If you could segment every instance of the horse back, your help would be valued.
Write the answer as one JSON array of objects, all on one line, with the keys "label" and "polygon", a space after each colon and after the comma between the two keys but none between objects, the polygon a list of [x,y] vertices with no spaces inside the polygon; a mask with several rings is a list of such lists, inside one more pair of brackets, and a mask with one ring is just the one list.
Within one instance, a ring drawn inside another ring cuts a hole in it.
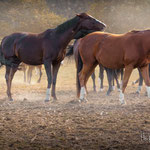
[{"label": "horse back", "polygon": [[8,57],[13,57],[15,55],[14,52],[14,43],[22,37],[23,37],[27,34],[21,33],[14,33],[10,35],[3,38],[1,43],[2,47],[2,51],[5,57],[8,58],[6,57],[10,58]]}]

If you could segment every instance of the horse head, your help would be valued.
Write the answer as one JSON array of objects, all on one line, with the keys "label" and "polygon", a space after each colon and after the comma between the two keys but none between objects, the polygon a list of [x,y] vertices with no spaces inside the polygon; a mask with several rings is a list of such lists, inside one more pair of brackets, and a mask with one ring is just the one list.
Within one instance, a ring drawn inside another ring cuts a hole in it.
[{"label": "horse head", "polygon": [[77,39],[82,37],[92,32],[96,31],[100,31],[104,30],[104,29],[106,26],[104,23],[92,17],[92,16],[85,13],[83,13],[75,15],[79,18],[80,18],[80,22],[77,29],[78,29],[78,31],[75,35],[75,36],[73,37]]}]

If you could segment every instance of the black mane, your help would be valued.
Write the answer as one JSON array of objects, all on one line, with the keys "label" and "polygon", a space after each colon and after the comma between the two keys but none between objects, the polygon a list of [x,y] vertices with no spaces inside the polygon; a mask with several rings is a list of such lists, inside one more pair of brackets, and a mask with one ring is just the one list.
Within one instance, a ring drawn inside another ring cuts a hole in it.
[{"label": "black mane", "polygon": [[56,27],[56,32],[58,33],[62,33],[71,27],[73,27],[73,25],[76,25],[78,23],[79,19],[79,17],[75,16],[75,17],[61,24]]}]

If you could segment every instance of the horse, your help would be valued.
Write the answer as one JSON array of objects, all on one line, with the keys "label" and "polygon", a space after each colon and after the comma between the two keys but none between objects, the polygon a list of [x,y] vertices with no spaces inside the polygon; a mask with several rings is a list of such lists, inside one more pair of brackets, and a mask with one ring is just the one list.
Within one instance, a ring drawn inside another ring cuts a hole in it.
[{"label": "horse", "polygon": [[32,73],[35,68],[38,73],[39,75],[38,81],[37,79],[37,83],[40,83],[42,75],[42,65],[35,66],[24,64],[26,63],[21,63],[19,67],[22,72],[23,70],[24,76],[24,82],[28,82],[30,84],[31,83]]},{"label": "horse", "polygon": [[[114,87],[114,78],[116,81],[118,89],[120,89],[120,85],[118,81],[118,76],[121,72],[121,80],[123,76],[123,70],[117,69],[113,70],[115,69],[111,69],[104,67],[100,64],[99,65],[99,71],[100,91],[104,90],[103,89],[103,82],[104,74],[104,70],[106,70],[107,76],[109,87],[106,95],[110,95],[110,94]],[[68,47],[68,51],[66,55],[68,57],[72,56],[74,53],[75,63],[77,68],[78,60],[78,40],[75,40],[73,44],[74,45],[69,45]],[[93,90],[96,91],[95,75],[95,71],[94,71],[91,76],[93,83]]]},{"label": "horse", "polygon": [[77,84],[78,90],[77,89],[79,100],[82,101],[86,100],[86,96],[85,98],[86,91],[85,87],[86,83],[87,82],[89,77],[92,73],[97,65],[101,64],[105,67],[113,69],[119,69],[124,68],[124,73],[122,89],[120,92],[119,97],[121,104],[125,104],[124,95],[125,89],[127,86],[128,81],[132,72],[134,68],[139,68],[140,71],[147,87],[148,98],[149,97],[150,99],[150,84],[149,73],[148,68],[150,60],[150,30],[146,30],[140,31],[133,30],[123,34],[116,34],[104,32],[94,32],[87,35],[81,39],[79,39],[78,46],[78,62],[77,71],[78,77],[77,75],[78,80]]},{"label": "horse", "polygon": [[[15,73],[18,69],[19,63],[23,62],[29,65],[40,65],[44,64],[45,69],[46,71],[48,83],[47,86],[45,102],[49,102],[50,100],[51,95],[55,101],[57,98],[55,93],[57,74],[62,60],[64,59],[66,51],[66,48],[69,42],[73,39],[82,36],[82,32],[89,31],[93,32],[94,31],[100,31],[104,29],[106,25],[102,22],[85,13],[80,13],[71,19],[57,26],[56,28],[52,29],[48,29],[45,31],[41,33],[14,33],[3,38],[1,43],[0,54],[0,63],[6,65],[6,72],[5,76],[7,85],[7,94],[10,101],[14,101],[13,100],[11,93],[11,85],[13,77]],[[51,87],[51,83],[52,85],[52,90],[50,94]]]}]

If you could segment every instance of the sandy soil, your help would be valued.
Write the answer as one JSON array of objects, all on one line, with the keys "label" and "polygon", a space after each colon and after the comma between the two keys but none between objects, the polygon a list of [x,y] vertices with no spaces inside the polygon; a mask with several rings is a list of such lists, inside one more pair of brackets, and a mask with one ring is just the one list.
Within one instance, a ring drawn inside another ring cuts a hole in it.
[{"label": "sandy soil", "polygon": [[[0,69],[0,144],[0,150],[37,150],[72,149],[81,150],[79,149],[93,150],[91,149],[108,150],[146,150],[150,149],[150,100],[145,95],[145,90],[144,86],[140,95],[135,94],[138,85],[131,86],[131,82],[137,78],[137,71],[134,70],[125,93],[126,105],[121,106],[118,99],[118,93],[117,89],[108,96],[106,96],[107,85],[107,81],[105,78],[105,89],[103,92],[93,92],[91,78],[87,85],[89,93],[87,97],[89,101],[86,103],[78,103],[76,98],[75,75],[75,65],[71,62],[65,62],[59,72],[57,83],[57,94],[58,100],[54,103],[51,102],[47,103],[44,102],[47,81],[44,69],[41,83],[36,83],[37,76],[34,75],[31,86],[23,82],[23,73],[19,71],[17,72],[13,81],[12,90],[14,101],[9,103],[6,93],[6,87],[4,75],[5,73],[5,68]],[[99,87],[97,83],[97,91]],[[98,73],[98,67],[97,69],[97,75]]]}]

